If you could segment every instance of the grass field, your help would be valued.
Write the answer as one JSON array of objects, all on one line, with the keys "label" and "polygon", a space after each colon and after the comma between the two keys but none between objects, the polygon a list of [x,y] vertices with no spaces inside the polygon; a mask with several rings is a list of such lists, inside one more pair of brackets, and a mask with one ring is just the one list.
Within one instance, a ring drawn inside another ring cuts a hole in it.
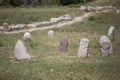
[{"label": "grass field", "polygon": [[58,17],[67,13],[72,14],[72,12],[75,12],[79,10],[79,8],[71,8],[64,6],[65,7],[59,6],[61,7],[45,7],[31,8],[33,7],[29,8],[0,8],[0,25],[1,25],[5,22],[9,23],[10,25],[15,24],[19,24],[17,23],[22,24],[24,24],[32,22],[36,22],[47,21],[51,20],[49,19],[53,17]]},{"label": "grass field", "polygon": [[[64,28],[54,28],[55,36],[52,38],[47,37],[47,34],[48,30],[40,31],[36,31],[31,33],[33,39],[31,43],[27,44],[28,48],[28,52],[29,52],[31,56],[35,56],[30,60],[17,61],[14,57],[14,56],[13,52],[16,41],[23,38],[23,33],[7,35],[3,34],[0,34],[0,80],[119,80],[120,78],[120,41],[120,21],[119,23],[120,18],[120,14],[116,14],[115,11],[111,11],[113,12],[103,13],[103,12],[95,14],[95,15],[90,17],[84,21],[80,23],[79,22],[69,26],[65,26]],[[114,50],[113,54],[108,57],[101,57],[99,53],[99,48],[98,41],[100,36],[103,35],[107,35],[108,30],[111,25],[115,26],[116,30],[116,34],[115,41],[112,41]],[[85,59],[83,59],[77,58],[77,53],[79,46],[79,40],[85,37],[90,40],[89,53],[89,57]],[[59,42],[62,36],[64,36],[64,35],[68,36],[69,40],[69,43],[68,52],[64,53],[60,53],[59,50]],[[62,14],[67,13],[67,10],[70,10],[70,12],[74,11],[74,9],[72,10],[69,8],[56,10],[56,12],[55,12],[49,8],[45,11],[50,11],[48,15],[49,17],[54,16],[58,16]],[[60,10],[64,13],[57,14],[55,13],[59,13]],[[14,16],[11,21],[11,23],[13,19],[13,23],[15,21]],[[46,20],[47,20],[45,16],[41,19]],[[32,9],[26,9],[29,11]],[[14,12],[14,10],[10,13]],[[17,15],[17,13],[14,14]],[[38,17],[40,17],[39,14]],[[40,9],[43,10],[45,9]],[[47,14],[42,14],[45,15]],[[1,20],[4,18],[0,19]]]}]

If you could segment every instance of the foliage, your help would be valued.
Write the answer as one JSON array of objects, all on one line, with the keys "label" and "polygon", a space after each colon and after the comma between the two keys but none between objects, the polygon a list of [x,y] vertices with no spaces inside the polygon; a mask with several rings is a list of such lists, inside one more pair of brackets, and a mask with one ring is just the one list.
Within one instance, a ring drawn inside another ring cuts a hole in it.
[{"label": "foliage", "polygon": [[76,4],[82,2],[86,2],[91,1],[93,0],[1,0],[1,5],[5,5],[8,6],[9,5],[14,6],[27,5],[34,5],[34,6],[38,4],[44,5],[45,4],[58,4],[63,5]]},{"label": "foliage", "polygon": [[19,6],[23,4],[22,0],[1,0],[1,5],[4,5],[11,6],[9,5],[14,6]]}]

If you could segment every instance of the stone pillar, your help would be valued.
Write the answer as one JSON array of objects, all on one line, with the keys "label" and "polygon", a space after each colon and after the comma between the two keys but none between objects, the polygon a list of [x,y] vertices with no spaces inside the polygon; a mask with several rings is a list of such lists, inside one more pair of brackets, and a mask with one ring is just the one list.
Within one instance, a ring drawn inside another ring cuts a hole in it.
[{"label": "stone pillar", "polygon": [[79,57],[84,58],[88,57],[88,52],[89,40],[87,38],[83,38],[82,40],[81,38],[80,45],[80,46],[78,50],[78,58],[81,58]]},{"label": "stone pillar", "polygon": [[27,49],[24,42],[22,40],[18,40],[15,46],[14,51],[15,58],[18,60],[31,59],[31,57],[27,51]]},{"label": "stone pillar", "polygon": [[8,32],[9,30],[9,24],[7,23],[3,23],[3,32]]},{"label": "stone pillar", "polygon": [[109,56],[109,54],[113,53],[112,43],[111,43],[110,39],[106,36],[102,35],[104,36],[101,36],[99,40],[100,50],[100,55],[103,56]]},{"label": "stone pillar", "polygon": [[54,37],[54,31],[53,30],[49,30],[48,33],[48,37]]},{"label": "stone pillar", "polygon": [[108,31],[108,37],[112,39],[113,41],[115,38],[115,27],[113,26],[111,26]]},{"label": "stone pillar", "polygon": [[69,44],[68,39],[68,38],[64,36],[63,38],[62,36],[59,47],[60,52],[67,52],[68,45]]}]

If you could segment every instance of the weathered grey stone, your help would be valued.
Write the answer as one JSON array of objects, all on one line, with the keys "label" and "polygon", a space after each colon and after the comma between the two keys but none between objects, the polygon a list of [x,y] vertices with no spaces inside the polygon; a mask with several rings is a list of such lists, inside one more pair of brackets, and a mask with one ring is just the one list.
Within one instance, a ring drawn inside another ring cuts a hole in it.
[{"label": "weathered grey stone", "polygon": [[0,26],[0,31],[3,31],[3,26]]},{"label": "weathered grey stone", "polygon": [[18,24],[14,27],[17,29],[23,29],[25,26],[25,24]]},{"label": "weathered grey stone", "polygon": [[63,36],[60,42],[60,45],[59,46],[60,52],[67,52],[68,44],[69,46],[68,38],[64,36],[64,38]]},{"label": "weathered grey stone", "polygon": [[9,30],[9,24],[7,23],[3,23],[3,32],[8,32]]},{"label": "weathered grey stone", "polygon": [[99,40],[100,50],[100,54],[103,56],[107,56],[112,53],[113,53],[113,51],[112,44],[110,40],[107,36],[103,35],[104,36],[101,36]]},{"label": "weathered grey stone", "polygon": [[103,6],[105,7],[99,6],[94,6],[96,7],[88,6],[81,6],[80,9],[81,10],[89,12],[94,11],[100,11],[108,9],[113,9],[115,7],[111,6]]},{"label": "weathered grey stone", "polygon": [[69,14],[65,14],[65,15],[55,18],[51,18],[50,21],[51,23],[55,23],[61,21],[67,20],[71,20],[72,19],[70,15]]},{"label": "weathered grey stone", "polygon": [[104,8],[105,7],[97,6],[93,9],[96,11],[102,11]]},{"label": "weathered grey stone", "polygon": [[24,29],[25,28],[25,24],[19,24],[15,25],[11,25],[9,26],[9,30],[17,30]]},{"label": "weathered grey stone", "polygon": [[88,8],[86,6],[82,6],[81,5],[80,10],[84,11]]},{"label": "weathered grey stone", "polygon": [[54,31],[53,30],[49,30],[48,33],[48,37],[54,37]]},{"label": "weathered grey stone", "polygon": [[58,18],[61,18],[61,20],[71,20],[72,19],[70,15],[68,14],[66,14]]},{"label": "weathered grey stone", "polygon": [[118,8],[116,11],[116,14],[119,14],[120,12],[120,10]]},{"label": "weathered grey stone", "polygon": [[31,59],[31,55],[30,57],[29,53],[27,53],[27,49],[23,41],[22,40],[18,40],[15,46],[14,53],[15,56],[17,60],[30,59]]},{"label": "weathered grey stone", "polygon": [[113,26],[111,26],[108,31],[108,37],[113,39],[114,41],[115,37],[115,27]]},{"label": "weathered grey stone", "polygon": [[81,58],[79,57],[84,58],[88,57],[88,52],[89,40],[87,38],[83,38],[82,40],[81,38],[80,45],[80,46],[78,50],[78,58]]},{"label": "weathered grey stone", "polygon": [[87,12],[91,12],[92,10],[93,9],[89,6],[87,6],[86,10]]},{"label": "weathered grey stone", "polygon": [[55,23],[61,20],[58,18],[51,18],[50,21],[51,23]]},{"label": "weathered grey stone", "polygon": [[31,41],[32,39],[32,37],[30,33],[29,32],[25,32],[24,35],[23,39],[27,41]]}]

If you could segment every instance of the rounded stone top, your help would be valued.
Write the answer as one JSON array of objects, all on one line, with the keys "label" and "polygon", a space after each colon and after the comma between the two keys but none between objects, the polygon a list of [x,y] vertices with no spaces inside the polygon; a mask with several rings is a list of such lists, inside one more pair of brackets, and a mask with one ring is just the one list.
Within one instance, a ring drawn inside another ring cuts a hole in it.
[{"label": "rounded stone top", "polygon": [[108,37],[104,35],[100,37],[99,42],[100,46],[105,49],[106,49],[110,47],[110,41]]},{"label": "rounded stone top", "polygon": [[25,32],[24,35],[23,39],[27,41],[31,41],[32,39],[32,37],[30,33],[29,32]]},{"label": "rounded stone top", "polygon": [[9,24],[5,22],[4,24],[3,22],[3,26],[9,26]]}]

